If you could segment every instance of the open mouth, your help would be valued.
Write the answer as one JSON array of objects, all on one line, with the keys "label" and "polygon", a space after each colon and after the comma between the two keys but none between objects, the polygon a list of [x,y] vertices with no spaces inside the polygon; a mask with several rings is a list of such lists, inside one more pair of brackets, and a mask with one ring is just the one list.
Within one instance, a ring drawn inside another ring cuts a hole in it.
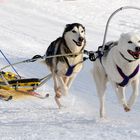
[{"label": "open mouth", "polygon": [[77,42],[74,40],[73,40],[76,45],[78,46],[82,46],[82,41]]},{"label": "open mouth", "polygon": [[127,50],[130,55],[133,56],[134,59],[139,59],[140,57],[140,51],[134,52],[130,50]]}]

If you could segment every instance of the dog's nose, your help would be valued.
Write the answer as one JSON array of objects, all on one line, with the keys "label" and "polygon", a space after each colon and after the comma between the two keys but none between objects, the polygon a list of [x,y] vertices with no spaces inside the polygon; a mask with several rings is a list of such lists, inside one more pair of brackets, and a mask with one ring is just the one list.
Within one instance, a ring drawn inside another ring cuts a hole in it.
[{"label": "dog's nose", "polygon": [[136,47],[135,49],[138,53],[140,51],[140,47]]},{"label": "dog's nose", "polygon": [[79,37],[78,41],[79,40],[81,42],[85,39],[83,37]]}]

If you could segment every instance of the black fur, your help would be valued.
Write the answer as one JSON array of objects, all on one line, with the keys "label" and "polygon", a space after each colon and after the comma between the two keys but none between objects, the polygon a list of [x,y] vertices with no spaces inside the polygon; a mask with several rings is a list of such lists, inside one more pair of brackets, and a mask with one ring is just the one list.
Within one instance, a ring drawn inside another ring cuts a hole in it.
[{"label": "black fur", "polygon": [[85,32],[85,28],[82,24],[78,23],[73,23],[71,24],[67,24],[65,28],[63,34],[63,38],[64,36],[64,34],[69,31],[71,30],[76,26],[78,28],[81,26],[84,30]]},{"label": "black fur", "polygon": [[[53,56],[57,54],[60,54],[60,48],[62,41],[62,37],[60,37],[58,38],[50,44],[46,52],[46,57],[49,56]],[[47,65],[51,66],[52,64],[52,62],[53,58],[47,58],[46,61]],[[57,48],[56,49],[56,47],[57,47]]]}]

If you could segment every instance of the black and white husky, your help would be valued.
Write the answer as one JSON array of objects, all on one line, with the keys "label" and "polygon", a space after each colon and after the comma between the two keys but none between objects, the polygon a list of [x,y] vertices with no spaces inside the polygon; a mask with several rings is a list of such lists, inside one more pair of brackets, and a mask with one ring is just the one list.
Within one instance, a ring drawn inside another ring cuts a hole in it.
[{"label": "black and white husky", "polygon": [[[130,110],[135,101],[138,94],[139,87],[140,67],[140,35],[139,35],[135,33],[125,33],[127,34],[122,34],[118,42],[115,42],[113,46],[108,53],[103,56],[99,57],[100,58],[95,61],[93,72],[94,77],[98,94],[100,103],[100,117],[104,117],[105,115],[105,92],[107,81],[110,81],[113,85],[119,100],[123,107],[126,112]],[[133,91],[133,92],[128,101],[126,101],[125,96],[125,87],[130,83],[131,83]]]},{"label": "black and white husky", "polygon": [[[60,101],[61,95],[67,95],[69,89],[72,83],[72,82],[77,74],[81,69],[83,65],[82,63],[83,61],[83,54],[84,48],[86,44],[85,35],[85,27],[82,25],[78,23],[74,23],[72,24],[67,24],[64,30],[62,37],[57,38],[56,40],[51,43],[47,50],[46,55],[47,56],[54,56],[59,54],[63,54],[62,55],[61,57],[55,57],[47,59],[46,58],[46,62],[50,69],[52,73],[53,77],[55,94],[55,100],[59,108],[63,106],[61,105]],[[71,54],[69,55],[64,55],[66,54]]]}]

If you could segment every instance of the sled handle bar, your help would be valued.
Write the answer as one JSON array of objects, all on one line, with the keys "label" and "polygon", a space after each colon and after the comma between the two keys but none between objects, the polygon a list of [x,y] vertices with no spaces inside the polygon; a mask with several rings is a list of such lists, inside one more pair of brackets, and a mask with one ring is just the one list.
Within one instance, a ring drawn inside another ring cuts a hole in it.
[{"label": "sled handle bar", "polygon": [[127,9],[129,9],[140,10],[140,8],[139,7],[131,6],[123,6],[125,7],[121,7],[113,12],[110,16],[106,24],[104,35],[103,41],[102,48],[101,52],[103,52],[105,46],[106,38],[108,30],[109,24],[113,16],[120,11]]}]

